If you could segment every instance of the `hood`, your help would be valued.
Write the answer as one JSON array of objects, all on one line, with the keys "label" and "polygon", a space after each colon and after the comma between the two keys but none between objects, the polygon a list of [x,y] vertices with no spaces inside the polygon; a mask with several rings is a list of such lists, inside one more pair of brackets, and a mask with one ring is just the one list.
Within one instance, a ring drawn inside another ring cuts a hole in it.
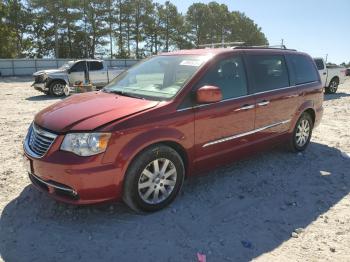
[{"label": "hood", "polygon": [[84,131],[96,129],[98,127],[105,124],[134,114],[156,106],[160,102],[139,99],[101,92],[89,92],[91,93],[79,94],[74,95],[52,105],[39,112],[35,117],[35,123],[44,128],[59,133],[63,133],[69,131]]},{"label": "hood", "polygon": [[33,76],[37,76],[43,74],[50,74],[61,73],[65,72],[65,70],[59,69],[50,69],[46,70],[41,70],[34,73],[33,72]]}]

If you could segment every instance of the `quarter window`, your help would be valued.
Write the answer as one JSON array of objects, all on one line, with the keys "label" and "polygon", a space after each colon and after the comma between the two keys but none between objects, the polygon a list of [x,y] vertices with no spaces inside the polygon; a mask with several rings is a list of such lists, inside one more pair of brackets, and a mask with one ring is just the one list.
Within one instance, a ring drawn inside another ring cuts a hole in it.
[{"label": "quarter window", "polygon": [[231,58],[222,60],[212,67],[208,71],[203,78],[202,78],[197,86],[199,88],[205,85],[211,85],[216,86],[220,88],[224,99],[239,97],[247,94],[247,86],[245,72],[243,64],[241,57],[235,57]]},{"label": "quarter window", "polygon": [[295,73],[295,84],[302,84],[311,82],[318,81],[319,75],[318,77],[318,72],[316,68],[311,59],[310,60],[307,56],[301,55],[290,55],[289,57],[290,61]]},{"label": "quarter window", "polygon": [[247,59],[250,70],[252,74],[253,86],[255,93],[278,89],[289,86],[289,78],[285,60],[283,55],[248,55]]}]

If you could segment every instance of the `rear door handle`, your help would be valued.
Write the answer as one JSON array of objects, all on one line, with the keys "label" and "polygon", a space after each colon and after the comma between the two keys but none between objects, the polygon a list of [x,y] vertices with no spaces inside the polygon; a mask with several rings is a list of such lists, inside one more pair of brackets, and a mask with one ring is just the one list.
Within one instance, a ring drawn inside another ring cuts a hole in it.
[{"label": "rear door handle", "polygon": [[255,108],[255,106],[254,105],[250,105],[246,104],[247,105],[244,105],[241,107],[237,109],[235,109],[236,113],[238,111],[247,110]]},{"label": "rear door handle", "polygon": [[264,100],[260,102],[256,105],[261,106],[267,106],[270,102],[271,101]]},{"label": "rear door handle", "polygon": [[323,72],[323,75],[326,75],[326,72]]}]

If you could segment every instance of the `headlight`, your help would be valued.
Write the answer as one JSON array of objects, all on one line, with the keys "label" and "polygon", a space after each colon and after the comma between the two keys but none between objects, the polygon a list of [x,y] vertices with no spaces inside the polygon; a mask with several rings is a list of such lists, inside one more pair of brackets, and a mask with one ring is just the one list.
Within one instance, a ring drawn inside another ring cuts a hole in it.
[{"label": "headlight", "polygon": [[105,151],[109,140],[111,135],[110,133],[70,133],[65,135],[64,139],[61,145],[61,150],[69,151],[81,156],[88,156],[95,155],[101,153]]}]

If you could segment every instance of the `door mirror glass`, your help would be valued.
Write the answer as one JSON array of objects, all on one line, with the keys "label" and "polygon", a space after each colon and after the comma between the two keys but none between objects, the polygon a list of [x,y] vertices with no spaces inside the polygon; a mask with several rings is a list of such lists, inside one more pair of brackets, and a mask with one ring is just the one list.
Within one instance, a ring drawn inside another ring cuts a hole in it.
[{"label": "door mirror glass", "polygon": [[202,104],[213,103],[218,102],[222,100],[222,93],[220,88],[216,86],[213,86],[207,85],[200,88],[196,91],[196,100],[198,104]]}]

